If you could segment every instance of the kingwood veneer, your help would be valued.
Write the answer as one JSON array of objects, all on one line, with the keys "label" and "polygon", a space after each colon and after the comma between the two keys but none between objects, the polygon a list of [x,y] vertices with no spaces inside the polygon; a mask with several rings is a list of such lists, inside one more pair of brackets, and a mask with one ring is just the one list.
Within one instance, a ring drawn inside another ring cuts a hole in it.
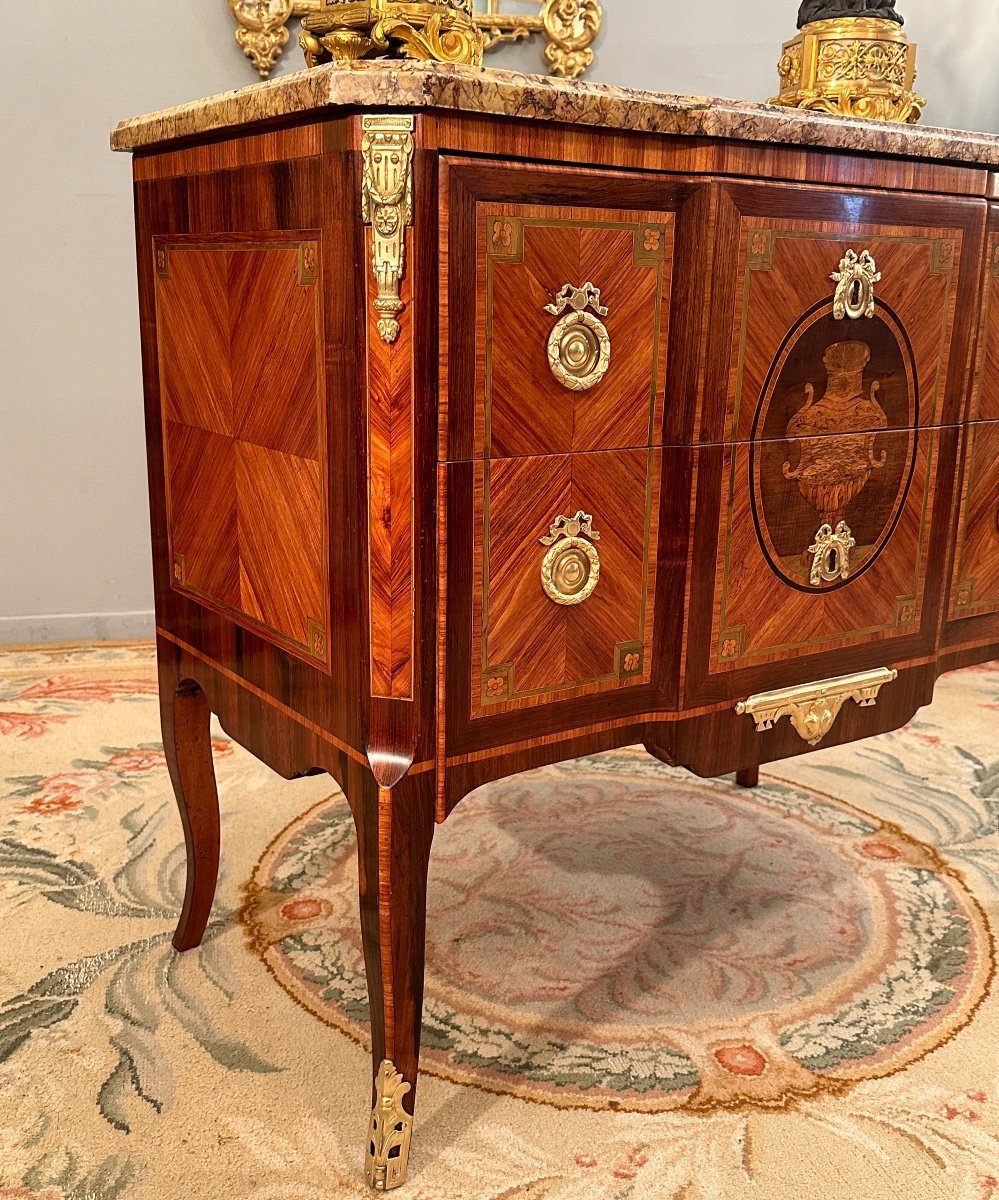
[{"label": "kingwood veneer", "polygon": [[373,64],[321,70],[122,125],[114,144],[133,151],[164,741],[187,837],[189,876],[176,947],[197,946],[210,916],[219,861],[219,817],[207,727],[213,711],[231,736],[288,778],[328,771],[343,788],[356,819],[375,1084],[367,1178],[378,1189],[404,1180],[418,1070],[428,863],[434,829],[474,787],[530,767],[641,741],[662,760],[753,785],[762,763],[898,728],[930,700],[940,672],[999,656],[999,224],[998,140],[450,68]]}]

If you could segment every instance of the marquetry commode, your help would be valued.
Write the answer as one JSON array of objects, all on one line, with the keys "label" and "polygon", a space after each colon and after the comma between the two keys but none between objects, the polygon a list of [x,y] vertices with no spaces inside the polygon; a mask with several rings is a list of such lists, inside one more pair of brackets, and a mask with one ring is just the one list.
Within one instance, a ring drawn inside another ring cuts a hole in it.
[{"label": "marquetry commode", "polygon": [[999,657],[999,139],[455,68],[374,63],[316,70],[121,125],[113,144],[133,152],[164,738],[186,831],[190,882],[175,945],[197,945],[211,909],[219,857],[218,809],[207,730],[213,711],[231,736],[287,777],[326,770],[344,787],[356,825],[375,1070],[367,1178],[378,1189],[401,1183],[408,1158],[420,1039],[427,874],[433,830],[469,791],[490,780],[546,763],[641,741],[662,760],[752,783],[760,763],[898,728],[930,700],[940,672]]}]

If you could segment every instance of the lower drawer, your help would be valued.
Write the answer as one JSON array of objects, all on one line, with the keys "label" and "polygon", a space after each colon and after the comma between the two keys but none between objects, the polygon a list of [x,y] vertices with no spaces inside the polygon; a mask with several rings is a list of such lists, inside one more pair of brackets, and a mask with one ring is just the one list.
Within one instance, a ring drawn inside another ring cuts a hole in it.
[{"label": "lower drawer", "polygon": [[957,430],[948,428],[766,442],[707,447],[699,450],[695,558],[687,632],[688,666],[685,705],[741,696],[753,691],[841,675],[873,665],[890,665],[933,652],[946,554],[947,519],[955,466]]},{"label": "lower drawer", "polygon": [[461,530],[446,531],[451,583],[448,600],[449,646],[453,644],[459,604],[455,591],[470,590],[471,642],[467,661],[468,717],[472,720],[583,697],[642,687],[652,679],[661,451],[646,449],[495,460],[466,465],[473,475],[473,498],[457,522],[471,521],[471,563],[455,562]]}]

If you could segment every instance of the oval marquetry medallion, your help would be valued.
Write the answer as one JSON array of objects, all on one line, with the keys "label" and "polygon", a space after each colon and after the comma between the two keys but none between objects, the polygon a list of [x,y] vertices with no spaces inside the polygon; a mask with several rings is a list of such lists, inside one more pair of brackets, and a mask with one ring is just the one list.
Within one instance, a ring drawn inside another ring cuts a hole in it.
[{"label": "oval marquetry medallion", "polygon": [[[918,433],[918,386],[913,357],[906,333],[892,311],[882,304],[873,318],[847,322],[833,318],[831,301],[811,309],[789,332],[773,364],[756,412],[751,450],[753,519],[771,569],[794,588],[823,591],[846,586],[871,565],[889,543],[911,483]],[[832,547],[816,567],[816,558],[824,544]]]}]

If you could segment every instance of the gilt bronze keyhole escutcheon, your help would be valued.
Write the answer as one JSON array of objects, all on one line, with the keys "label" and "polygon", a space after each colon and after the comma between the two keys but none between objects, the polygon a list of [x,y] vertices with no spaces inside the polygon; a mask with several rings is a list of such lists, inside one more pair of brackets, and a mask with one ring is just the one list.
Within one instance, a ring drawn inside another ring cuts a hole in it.
[{"label": "gilt bronze keyhole escutcheon", "polygon": [[877,269],[875,261],[868,250],[864,250],[858,255],[853,249],[849,249],[831,278],[837,285],[833,307],[833,314],[836,320],[849,319],[873,318],[875,311],[875,284],[881,281],[882,275]]},{"label": "gilt bronze keyhole escutcheon", "polygon": [[608,308],[601,304],[600,289],[588,282],[581,287],[566,284],[552,303],[546,306],[545,311],[561,318],[554,328],[548,342],[548,361],[553,374],[566,388],[575,391],[584,391],[596,386],[605,376],[610,365],[611,343],[607,328],[599,318],[608,315]]}]

